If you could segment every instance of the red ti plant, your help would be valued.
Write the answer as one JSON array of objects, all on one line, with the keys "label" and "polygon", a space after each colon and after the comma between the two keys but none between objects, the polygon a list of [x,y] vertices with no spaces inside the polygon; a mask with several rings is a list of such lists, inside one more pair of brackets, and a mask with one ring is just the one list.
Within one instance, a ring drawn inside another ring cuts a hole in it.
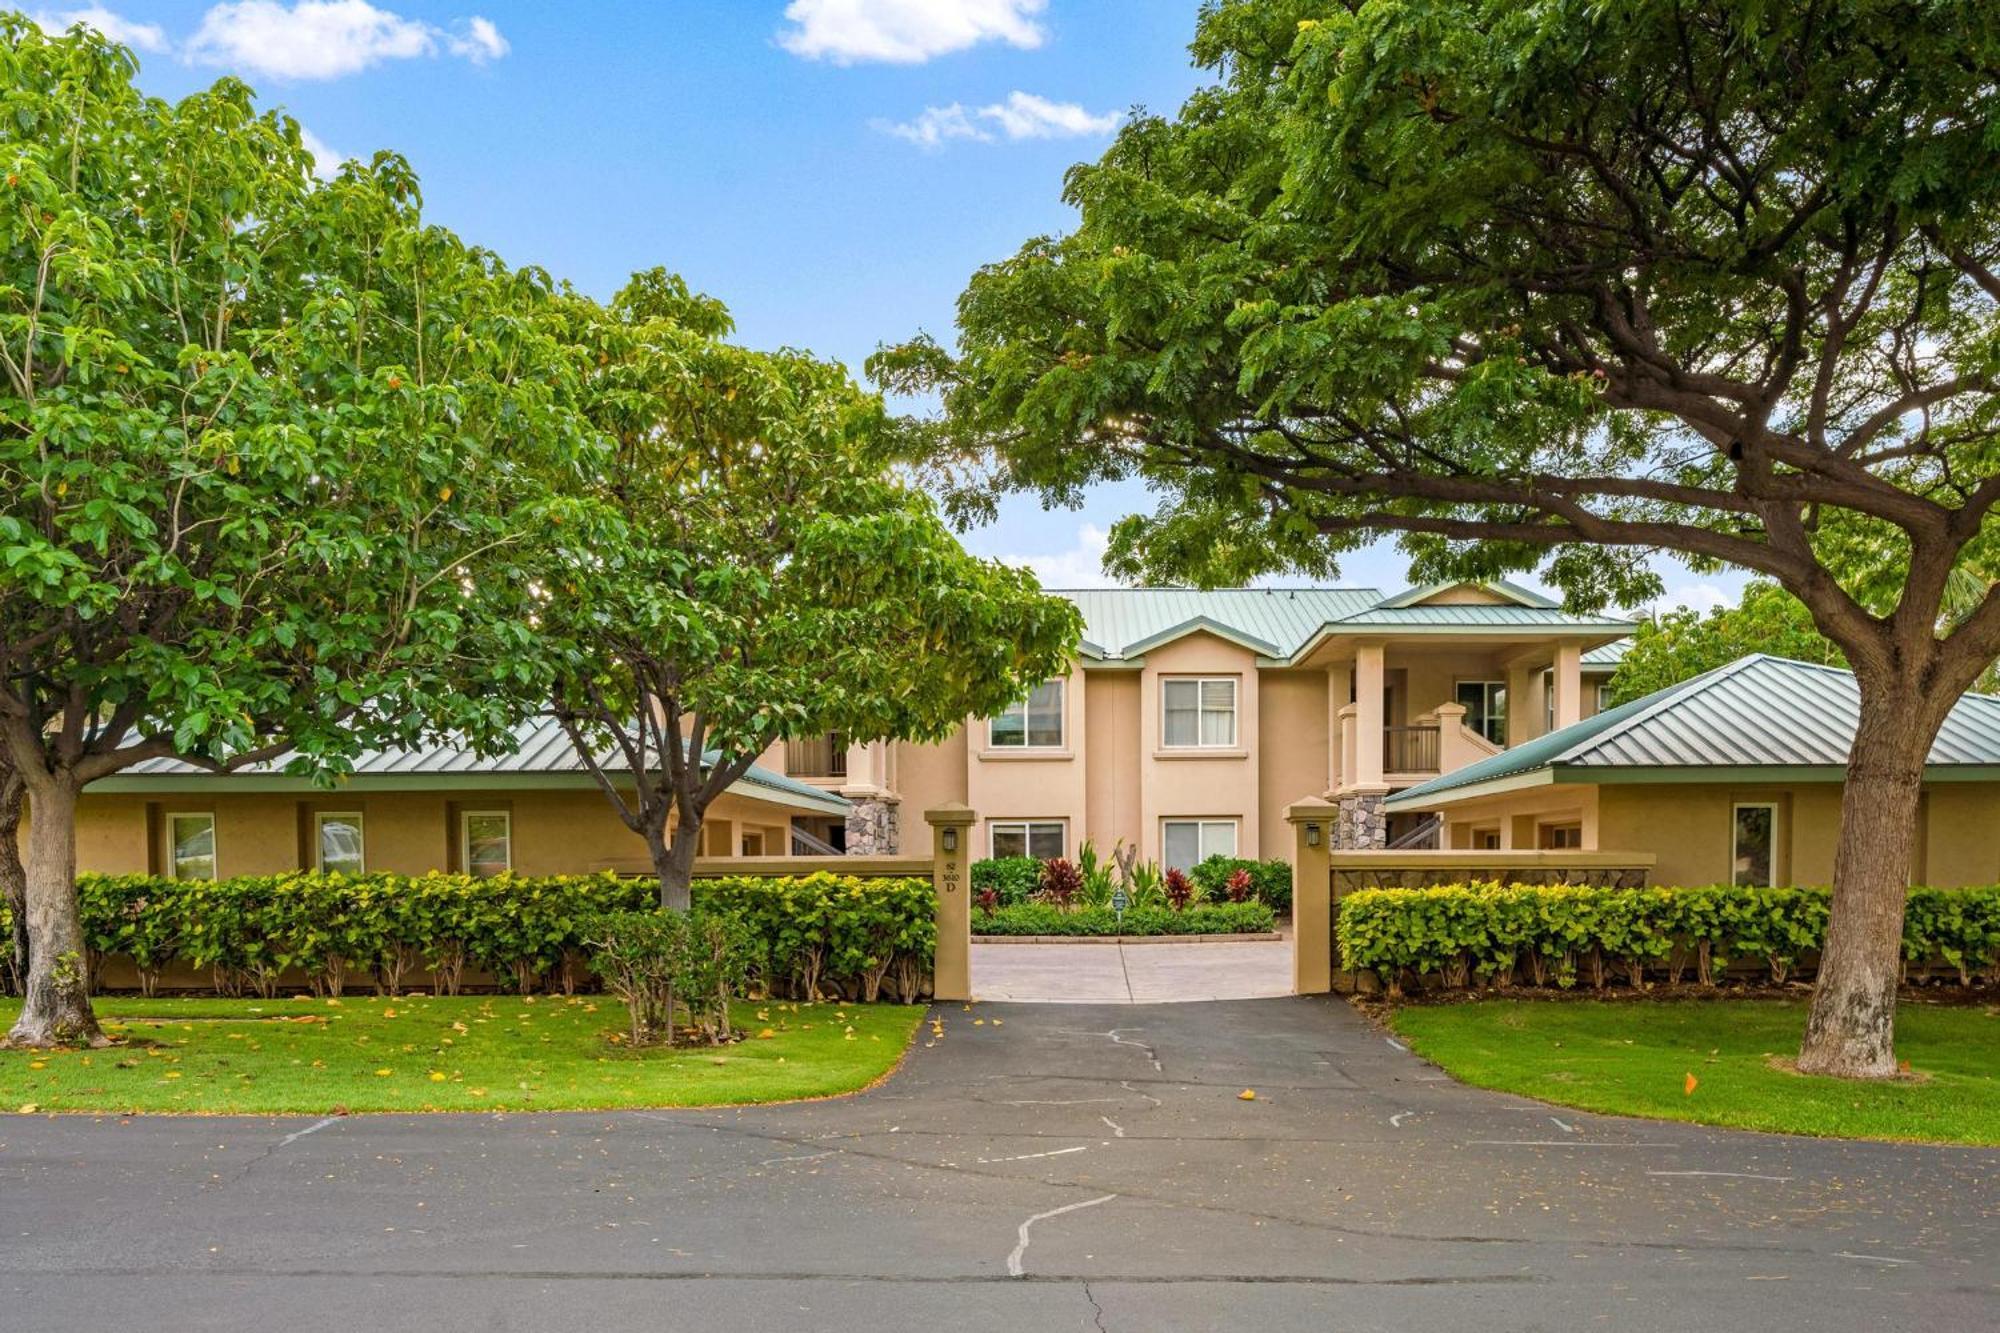
[{"label": "red ti plant", "polygon": [[1165,875],[1164,888],[1165,895],[1172,908],[1176,911],[1184,910],[1193,899],[1195,891],[1194,885],[1185,872],[1178,868],[1169,868]]},{"label": "red ti plant", "polygon": [[995,910],[999,904],[999,896],[996,889],[989,887],[980,891],[977,898],[977,904],[980,909],[989,912]]},{"label": "red ti plant", "polygon": [[1233,903],[1243,903],[1249,899],[1252,889],[1252,877],[1247,869],[1239,867],[1231,872],[1227,878],[1225,887],[1229,901]]},{"label": "red ti plant", "polygon": [[1067,911],[1082,886],[1081,875],[1076,865],[1067,859],[1055,858],[1043,863],[1040,878],[1040,893],[1043,898],[1061,910]]}]

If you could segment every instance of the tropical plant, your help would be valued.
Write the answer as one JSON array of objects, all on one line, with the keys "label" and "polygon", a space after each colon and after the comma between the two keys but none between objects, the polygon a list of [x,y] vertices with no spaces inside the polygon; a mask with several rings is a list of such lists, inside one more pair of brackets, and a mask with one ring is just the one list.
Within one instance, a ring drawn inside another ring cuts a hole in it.
[{"label": "tropical plant", "polygon": [[1076,865],[1065,858],[1053,858],[1042,863],[1038,898],[1061,910],[1068,910],[1082,887],[1082,879]]},{"label": "tropical plant", "polygon": [[1163,882],[1163,892],[1169,906],[1176,912],[1184,911],[1191,903],[1200,901],[1200,893],[1186,872],[1177,867],[1166,869]]}]

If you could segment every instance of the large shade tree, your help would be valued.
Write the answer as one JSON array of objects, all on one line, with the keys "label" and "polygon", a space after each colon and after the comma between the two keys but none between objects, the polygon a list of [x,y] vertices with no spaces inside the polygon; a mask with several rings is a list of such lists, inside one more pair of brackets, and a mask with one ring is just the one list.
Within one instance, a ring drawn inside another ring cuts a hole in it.
[{"label": "large shade tree", "polygon": [[[961,300],[959,357],[921,339],[878,357],[887,384],[943,391],[948,413],[910,428],[913,448],[955,464],[997,447],[1001,481],[1067,500],[1100,479],[1144,477],[1162,495],[1158,510],[1116,529],[1112,562],[1125,570],[1215,582],[1283,566],[1321,572],[1362,542],[1398,533],[1421,579],[1539,569],[1581,607],[1654,595],[1653,555],[1751,569],[1795,595],[1857,673],[1863,707],[1845,790],[1832,920],[1799,1061],[1805,1071],[1891,1076],[1899,936],[1924,758],[1948,708],[2000,651],[1996,364],[2000,341],[2000,26],[1983,2],[1847,0],[1782,5],[1706,0],[1348,0],[1209,0],[1193,50],[1219,76],[1172,117],[1139,116],[1067,185],[1081,225],[979,273]],[[1942,615],[1947,585],[1969,574],[1984,593],[1964,616]]]},{"label": "large shade tree", "polygon": [[1064,667],[1080,629],[1071,603],[1041,594],[1031,574],[968,556],[924,496],[887,472],[879,449],[886,419],[880,399],[859,389],[841,367],[798,352],[761,353],[730,344],[727,312],[657,269],[637,275],[607,311],[579,302],[574,335],[591,353],[586,410],[614,451],[590,491],[612,523],[588,551],[558,550],[542,581],[547,603],[536,617],[554,712],[622,820],[646,841],[666,908],[688,909],[691,875],[709,808],[776,741],[837,732],[854,740],[941,739],[971,715],[997,712]]},{"label": "large shade tree", "polygon": [[0,466],[0,754],[27,791],[25,909],[31,957],[16,1044],[101,1041],[87,997],[74,881],[76,804],[85,785],[146,759],[175,757],[218,768],[290,753],[293,772],[332,774],[362,745],[413,740],[428,727],[487,737],[505,728],[511,698],[504,688],[465,689],[530,632],[507,604],[528,589],[509,561],[550,531],[540,488],[584,438],[563,398],[574,354],[551,336],[549,287],[422,223],[415,178],[391,155],[320,184],[293,122],[255,109],[249,89],[228,79],[172,105],[138,93],[130,53],[85,32],[50,40],[20,17],[0,18]]}]

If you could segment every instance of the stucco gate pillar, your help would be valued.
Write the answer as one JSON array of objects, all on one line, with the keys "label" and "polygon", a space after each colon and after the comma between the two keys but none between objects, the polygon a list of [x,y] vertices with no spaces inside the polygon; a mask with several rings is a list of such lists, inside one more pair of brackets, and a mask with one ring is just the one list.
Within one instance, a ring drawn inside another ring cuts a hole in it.
[{"label": "stucco gate pillar", "polygon": [[972,999],[970,976],[970,829],[977,819],[973,810],[963,804],[951,803],[925,812],[925,819],[933,831],[933,873],[936,941],[933,980],[934,998],[940,1001],[963,1001]]},{"label": "stucco gate pillar", "polygon": [[1339,806],[1320,798],[1309,798],[1287,807],[1286,818],[1294,833],[1293,933],[1294,937],[1293,990],[1295,994],[1322,994],[1332,989],[1333,965],[1333,927],[1329,853],[1340,812]]}]

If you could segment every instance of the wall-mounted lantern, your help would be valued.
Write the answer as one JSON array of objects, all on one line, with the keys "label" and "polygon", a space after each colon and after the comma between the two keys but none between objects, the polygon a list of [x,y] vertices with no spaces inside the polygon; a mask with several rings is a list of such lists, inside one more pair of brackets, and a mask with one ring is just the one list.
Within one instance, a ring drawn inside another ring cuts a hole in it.
[{"label": "wall-mounted lantern", "polygon": [[958,831],[956,827],[947,826],[942,829],[941,833],[943,850],[947,853],[956,853],[958,849]]},{"label": "wall-mounted lantern", "polygon": [[1316,847],[1320,845],[1321,832],[1319,823],[1307,823],[1305,827],[1306,843],[1308,847]]}]

